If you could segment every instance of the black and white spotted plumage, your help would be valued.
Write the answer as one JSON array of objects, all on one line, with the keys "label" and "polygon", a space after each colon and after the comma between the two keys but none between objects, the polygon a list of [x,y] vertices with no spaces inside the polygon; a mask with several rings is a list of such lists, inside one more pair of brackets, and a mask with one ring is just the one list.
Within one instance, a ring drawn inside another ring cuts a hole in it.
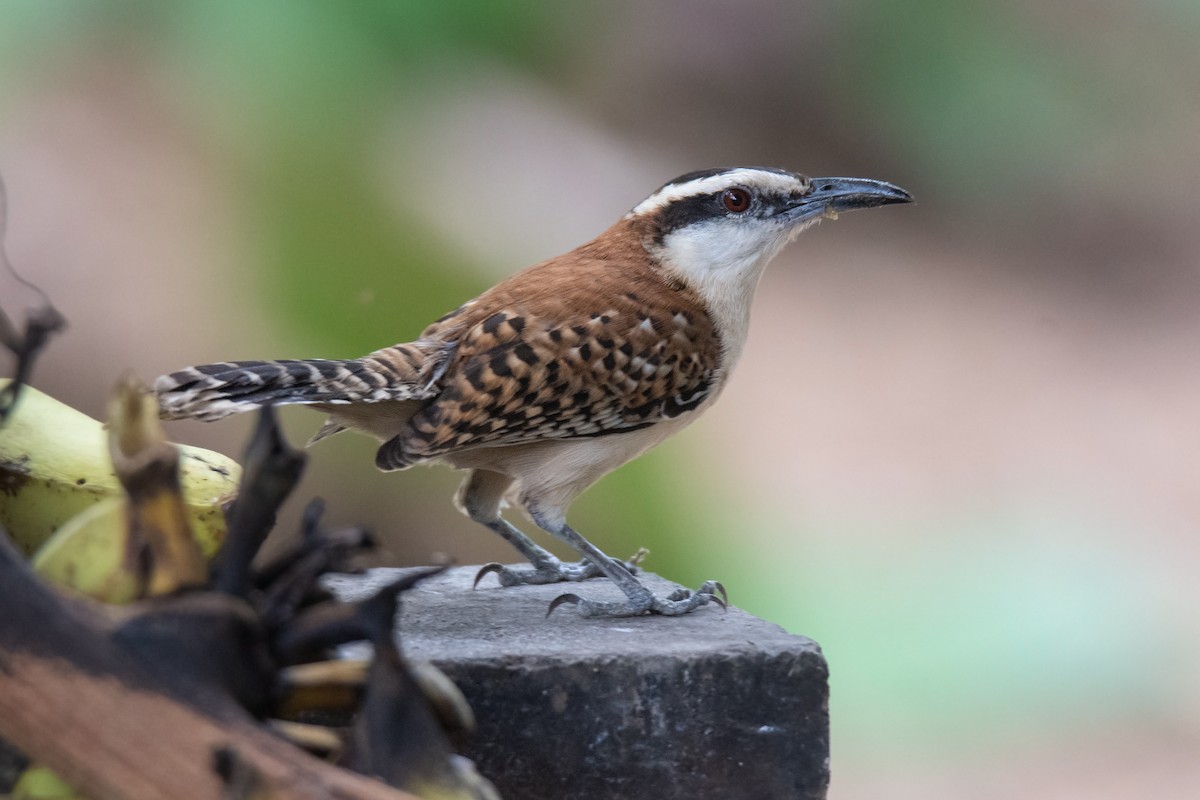
[{"label": "black and white spotted plumage", "polygon": [[157,379],[154,386],[163,418],[171,419],[192,418],[207,421],[254,409],[264,404],[324,404],[375,403],[388,400],[422,399],[435,390],[440,373],[452,351],[452,346],[425,343],[401,344],[359,359],[347,360],[327,360],[323,359],[221,362],[185,368]]}]

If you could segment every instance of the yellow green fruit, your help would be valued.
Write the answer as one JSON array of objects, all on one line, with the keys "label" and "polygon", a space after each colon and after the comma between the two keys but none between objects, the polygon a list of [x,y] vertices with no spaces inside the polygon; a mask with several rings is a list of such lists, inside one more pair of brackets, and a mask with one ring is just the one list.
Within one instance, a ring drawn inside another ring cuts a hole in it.
[{"label": "yellow green fruit", "polygon": [[[108,498],[124,496],[111,464],[106,431],[102,423],[27,385],[6,425],[0,429],[0,522],[20,549],[31,555],[73,516]],[[225,535],[224,505],[234,498],[241,473],[240,466],[226,455],[181,444],[181,484],[193,533],[206,556],[212,557]],[[8,380],[0,380],[1,388]]]},{"label": "yellow green fruit", "polygon": [[10,796],[11,800],[81,800],[80,795],[69,785],[48,768],[33,763],[22,772],[13,788]]},{"label": "yellow green fruit", "polygon": [[129,545],[130,534],[126,498],[110,497],[94,504],[67,521],[37,550],[31,561],[34,570],[49,581],[106,603],[121,604],[132,602],[144,594],[145,578],[132,561]]}]

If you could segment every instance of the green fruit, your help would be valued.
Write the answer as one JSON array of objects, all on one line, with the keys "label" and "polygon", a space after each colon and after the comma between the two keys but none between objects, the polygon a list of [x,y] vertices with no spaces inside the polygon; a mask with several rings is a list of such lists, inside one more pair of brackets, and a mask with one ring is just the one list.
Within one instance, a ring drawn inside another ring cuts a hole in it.
[{"label": "green fruit", "polygon": [[80,796],[75,789],[65,782],[49,769],[40,765],[34,764],[26,768],[20,775],[12,790],[11,800],[80,800]]},{"label": "green fruit", "polygon": [[[27,385],[6,425],[0,429],[0,523],[20,549],[30,555],[72,517],[108,498],[125,496],[110,462],[107,434],[103,424]],[[240,465],[225,455],[181,444],[181,484],[193,534],[207,557],[213,556],[225,535],[224,505],[234,498],[241,473]]]},{"label": "green fruit", "polygon": [[129,603],[144,596],[146,577],[136,564],[136,552],[131,552],[127,502],[124,497],[110,497],[96,503],[67,521],[38,549],[30,563],[39,575],[56,584],[84,594],[96,600],[113,604]]}]

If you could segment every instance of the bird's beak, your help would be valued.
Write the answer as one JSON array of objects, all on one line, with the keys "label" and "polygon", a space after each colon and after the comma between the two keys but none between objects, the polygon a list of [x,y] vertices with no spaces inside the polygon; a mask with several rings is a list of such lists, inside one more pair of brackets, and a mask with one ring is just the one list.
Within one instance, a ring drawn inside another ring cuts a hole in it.
[{"label": "bird's beak", "polygon": [[912,196],[902,188],[886,182],[868,179],[832,177],[811,179],[812,191],[807,195],[794,201],[781,211],[780,216],[788,222],[799,222],[823,215],[890,204],[912,202]]}]

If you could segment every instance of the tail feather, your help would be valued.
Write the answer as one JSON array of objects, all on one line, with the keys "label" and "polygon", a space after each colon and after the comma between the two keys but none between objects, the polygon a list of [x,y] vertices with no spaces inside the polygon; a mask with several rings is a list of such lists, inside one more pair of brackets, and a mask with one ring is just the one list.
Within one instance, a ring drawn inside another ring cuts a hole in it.
[{"label": "tail feather", "polygon": [[442,362],[449,353],[444,348],[428,348],[419,342],[378,351],[362,359],[346,360],[294,360],[222,362],[190,367],[158,378],[154,386],[162,417],[169,419],[191,418],[208,421],[256,408],[264,404],[345,404],[417,399],[428,396],[444,368]]}]

